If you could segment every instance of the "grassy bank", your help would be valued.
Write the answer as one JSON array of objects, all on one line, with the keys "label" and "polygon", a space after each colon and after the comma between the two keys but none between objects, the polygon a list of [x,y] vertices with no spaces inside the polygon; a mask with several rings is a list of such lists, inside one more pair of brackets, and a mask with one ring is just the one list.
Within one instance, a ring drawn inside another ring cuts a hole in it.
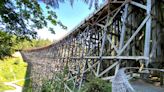
[{"label": "grassy bank", "polygon": [[[16,57],[8,57],[3,60],[0,60],[0,67],[1,65],[0,70],[0,91],[5,90],[14,89],[11,87],[6,86],[2,83],[5,82],[9,82],[17,80],[24,79],[25,77],[27,65],[28,64],[24,62],[20,56]],[[21,82],[15,83],[21,86],[25,85],[24,84],[24,81],[19,81]]]},{"label": "grassy bank", "polygon": [[0,83],[0,92],[1,92],[5,90],[14,90],[15,88],[8,86],[7,86],[2,83]]}]

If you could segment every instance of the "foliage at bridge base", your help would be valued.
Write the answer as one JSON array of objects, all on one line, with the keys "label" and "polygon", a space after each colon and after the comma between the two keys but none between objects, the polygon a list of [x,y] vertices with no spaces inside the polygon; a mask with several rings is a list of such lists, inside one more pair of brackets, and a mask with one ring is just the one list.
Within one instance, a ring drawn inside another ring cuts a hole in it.
[{"label": "foliage at bridge base", "polygon": [[[93,77],[88,77],[90,78],[86,80],[80,91],[81,92],[111,92],[111,83],[107,83],[109,82],[103,80],[99,78]],[[64,88],[64,84],[66,84],[71,88],[73,88],[74,87],[73,82],[69,81],[70,82],[65,82],[67,81],[63,79],[65,78],[60,74],[58,74],[58,78],[60,78],[60,80],[57,79],[47,80],[44,81],[41,89],[41,92],[66,92],[63,90],[67,90],[65,89]],[[76,92],[78,91],[78,87],[77,87],[72,91]]]},{"label": "foliage at bridge base", "polygon": [[90,77],[88,81],[89,82],[84,83],[84,86],[82,86],[82,91],[80,92],[111,92],[111,83],[107,83],[109,82],[103,80],[99,78],[94,77]]}]

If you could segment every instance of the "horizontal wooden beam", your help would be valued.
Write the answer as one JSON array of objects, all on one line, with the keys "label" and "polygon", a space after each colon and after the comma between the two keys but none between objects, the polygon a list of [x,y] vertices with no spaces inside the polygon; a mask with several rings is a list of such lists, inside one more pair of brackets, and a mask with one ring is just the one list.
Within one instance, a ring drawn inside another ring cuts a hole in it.
[{"label": "horizontal wooden beam", "polygon": [[71,57],[71,59],[101,59],[99,58],[104,59],[118,59],[131,60],[148,60],[149,58],[142,56],[100,56],[102,57],[98,56],[86,56],[82,57]]}]

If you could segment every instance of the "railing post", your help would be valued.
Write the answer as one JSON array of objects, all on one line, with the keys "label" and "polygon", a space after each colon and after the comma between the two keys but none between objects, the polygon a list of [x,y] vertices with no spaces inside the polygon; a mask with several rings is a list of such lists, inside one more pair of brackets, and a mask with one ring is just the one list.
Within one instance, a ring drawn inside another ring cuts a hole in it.
[{"label": "railing post", "polygon": [[[151,31],[151,4],[152,1],[151,0],[147,0],[147,11],[146,9],[147,16],[150,16],[150,17],[147,22],[146,25],[145,38],[144,51],[144,55],[145,57],[149,57],[150,47]],[[149,61],[150,60],[146,60],[146,67],[148,65]]]}]

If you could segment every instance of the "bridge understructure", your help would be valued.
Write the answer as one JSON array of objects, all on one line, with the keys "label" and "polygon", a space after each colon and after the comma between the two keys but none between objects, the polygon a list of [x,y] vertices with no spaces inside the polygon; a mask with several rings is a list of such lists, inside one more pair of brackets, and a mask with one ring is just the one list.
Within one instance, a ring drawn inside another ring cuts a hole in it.
[{"label": "bridge understructure", "polygon": [[[138,72],[142,72],[145,70],[156,72],[163,72],[164,64],[164,42],[161,40],[164,39],[164,13],[164,4],[163,0],[110,0],[104,4],[97,10],[87,18],[83,21],[62,39],[55,43],[45,47],[29,50],[23,51],[21,52],[24,59],[29,64],[30,70],[30,76],[32,76],[32,90],[35,92],[40,92],[43,80],[48,79],[54,78],[60,80],[57,76],[53,76],[59,73],[63,73],[64,68],[67,68],[67,74],[65,75],[64,92],[74,92],[75,88],[80,89],[85,81],[87,75],[90,74],[93,76],[98,77],[104,80],[111,80],[120,68],[125,68],[127,72],[132,72],[130,73]],[[74,86],[70,88],[67,82],[72,81]]]}]

